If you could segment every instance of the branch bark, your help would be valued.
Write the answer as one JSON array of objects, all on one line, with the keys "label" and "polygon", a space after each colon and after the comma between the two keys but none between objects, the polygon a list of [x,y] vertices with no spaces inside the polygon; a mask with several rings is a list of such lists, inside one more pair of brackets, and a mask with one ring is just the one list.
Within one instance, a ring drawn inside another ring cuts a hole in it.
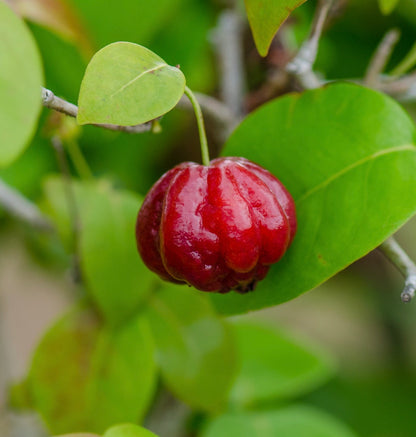
[{"label": "branch bark", "polygon": [[364,85],[371,87],[377,87],[381,73],[383,72],[391,55],[394,48],[400,37],[400,32],[396,29],[392,29],[386,33],[377,48],[369,63],[364,79]]},{"label": "branch bark", "polygon": [[312,69],[317,56],[319,45],[319,41],[321,37],[323,29],[325,23],[332,4],[332,0],[320,0],[317,7],[309,36],[302,44],[296,56],[286,67],[286,71],[291,74],[296,78],[303,88],[308,89],[318,88],[322,83]]},{"label": "branch bark", "polygon": [[0,205],[11,215],[19,220],[28,224],[33,227],[43,231],[49,231],[54,228],[48,218],[42,214],[38,207],[27,199],[16,189],[8,185],[0,179]]},{"label": "branch bark", "polygon": [[[76,117],[78,112],[78,107],[75,105],[60,98],[56,96],[52,91],[42,87],[41,89],[42,95],[42,102],[44,106],[48,108],[65,114],[72,117]],[[138,133],[147,132],[152,129],[152,122],[148,122],[146,123],[134,126],[122,126],[110,124],[93,124],[95,126],[111,130],[128,132],[129,133]]]},{"label": "branch bark", "polygon": [[236,118],[241,118],[244,114],[244,98],[246,86],[243,45],[243,40],[244,22],[237,8],[227,9],[220,14],[216,28],[213,30],[211,39],[213,43],[220,67],[220,89],[221,99],[232,112]]},{"label": "branch bark", "polygon": [[389,237],[379,248],[384,255],[390,260],[405,278],[405,284],[403,292],[401,294],[401,298],[404,303],[409,303],[415,295],[416,289],[416,265],[393,237]]},{"label": "branch bark", "polygon": [[[194,93],[197,98],[202,110],[207,117],[215,122],[219,129],[222,139],[226,139],[238,122],[238,120],[227,106],[215,98],[199,93]],[[65,114],[72,117],[76,117],[78,112],[77,106],[58,97],[50,90],[42,87],[42,101],[44,106],[48,108]],[[94,125],[102,128],[130,133],[140,133],[152,130],[152,121],[144,124],[133,126],[122,126],[107,124],[102,124]],[[188,110],[193,110],[192,106],[186,96],[183,96],[176,106]]]}]

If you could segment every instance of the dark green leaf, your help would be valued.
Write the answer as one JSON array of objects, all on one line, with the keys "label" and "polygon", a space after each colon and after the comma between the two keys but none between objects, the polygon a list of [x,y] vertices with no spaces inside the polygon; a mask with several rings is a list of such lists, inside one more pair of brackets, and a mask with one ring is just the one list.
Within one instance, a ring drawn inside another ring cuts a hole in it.
[{"label": "dark green leaf", "polygon": [[359,86],[347,84],[338,84],[300,94],[290,95],[267,104],[246,118],[236,130],[226,145],[224,154],[244,156],[266,167],[284,183],[295,199],[298,219],[298,232],[293,243],[281,261],[272,267],[266,279],[260,283],[254,292],[243,296],[233,293],[223,296],[214,296],[215,302],[222,311],[234,313],[275,305],[291,299],[313,288],[375,248],[409,219],[416,212],[416,164],[415,129],[411,120],[398,104],[386,96]]},{"label": "dark green leaf", "polygon": [[183,74],[178,68],[170,66],[157,55],[143,46],[126,42],[118,42],[106,46],[94,55],[87,68],[81,87],[79,98],[79,110],[77,119],[80,124],[95,123],[108,123],[120,125],[134,125],[143,123],[161,116],[173,108],[184,93],[185,83],[185,78]]},{"label": "dark green leaf", "polygon": [[35,407],[53,433],[67,433],[81,430],[100,433],[115,423],[141,420],[146,411],[154,391],[155,380],[154,350],[152,337],[147,323],[142,319],[133,319],[116,331],[105,327],[90,310],[77,308],[63,318],[48,331],[35,352],[29,375],[28,382]]},{"label": "dark green leaf", "polygon": [[157,437],[155,434],[144,428],[133,424],[124,424],[118,425],[113,427],[106,431],[103,437]]},{"label": "dark green leaf", "polygon": [[116,2],[109,2],[103,7],[102,0],[71,0],[71,3],[75,5],[87,26],[89,32],[99,48],[115,41],[128,41],[143,44],[147,46],[152,38],[162,31],[166,25],[169,25],[173,17],[177,18],[178,12],[178,8],[184,3],[188,3],[183,0],[158,0],[156,8],[154,3],[149,1],[125,0],[119,0]]},{"label": "dark green leaf", "polygon": [[309,345],[305,344],[274,328],[268,327],[246,322],[234,324],[241,364],[241,368],[231,392],[231,399],[234,404],[248,406],[258,403],[302,395],[312,390],[321,384],[332,374],[333,366],[328,355]]},{"label": "dark green leaf", "polygon": [[20,155],[34,133],[41,106],[40,88],[42,84],[42,71],[39,53],[32,37],[25,25],[10,9],[5,2],[0,1],[0,63],[1,67],[0,76],[0,167],[7,166]]},{"label": "dark green leaf", "polygon": [[[147,295],[154,280],[154,275],[144,266],[137,252],[135,240],[135,226],[137,215],[140,205],[140,199],[132,193],[124,191],[117,191],[111,188],[107,182],[102,181],[98,183],[89,183],[73,182],[72,185],[75,195],[81,228],[80,239],[81,265],[88,289],[99,308],[110,322],[117,323],[124,320],[136,311]],[[65,241],[70,242],[71,238],[71,216],[69,212],[67,194],[61,179],[51,178],[45,183],[45,194],[56,222]]]},{"label": "dark green leaf", "polygon": [[286,437],[353,437],[356,435],[344,425],[329,415],[319,410],[310,407],[300,406],[293,406],[278,410],[252,413],[247,412],[241,413],[228,413],[218,417],[209,423],[201,437],[228,437],[232,436],[245,437],[267,437],[271,436]]},{"label": "dark green leaf", "polygon": [[218,411],[224,406],[236,369],[236,362],[234,342],[229,327],[220,319],[216,316],[207,298],[191,289],[182,286],[162,285],[149,303],[148,315],[152,331],[156,342],[158,362],[167,385],[180,398],[195,408],[213,411]]},{"label": "dark green leaf", "polygon": [[263,56],[266,56],[273,38],[281,24],[284,22],[293,10],[305,2],[307,0],[281,0],[277,1],[271,0],[245,0],[246,9],[248,18],[258,52]]}]

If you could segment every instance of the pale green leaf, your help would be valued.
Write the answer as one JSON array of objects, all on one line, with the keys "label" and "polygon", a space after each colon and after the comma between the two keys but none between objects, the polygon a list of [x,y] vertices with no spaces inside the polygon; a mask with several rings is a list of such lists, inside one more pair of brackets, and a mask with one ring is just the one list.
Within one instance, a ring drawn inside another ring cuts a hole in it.
[{"label": "pale green leaf", "polygon": [[257,49],[261,56],[266,56],[273,38],[280,26],[288,17],[293,10],[302,4],[307,0],[281,0],[277,1],[271,0],[245,0],[246,11]]},{"label": "pale green leaf", "polygon": [[126,126],[140,124],[161,116],[172,109],[183,95],[185,86],[185,78],[183,74],[178,68],[170,66],[158,56],[146,48],[136,44],[125,42],[116,42],[105,47],[95,54],[88,66],[81,85],[79,100],[78,122],[82,124],[93,123],[108,123]]},{"label": "pale green leaf", "polygon": [[295,405],[281,409],[258,412],[230,413],[225,414],[216,418],[210,422],[200,437],[228,437],[232,436],[245,437],[347,437],[353,437],[356,435],[343,424],[331,416],[315,408],[299,405]]},{"label": "pale green leaf", "polygon": [[157,437],[155,434],[144,428],[133,424],[124,424],[118,425],[113,427],[106,431],[103,437]]},{"label": "pale green leaf", "polygon": [[142,420],[154,392],[156,378],[153,340],[147,323],[142,319],[132,319],[121,327],[114,329],[106,328],[89,309],[77,308],[61,319],[47,332],[35,352],[28,379],[28,384],[35,407],[53,433],[69,433],[81,430],[100,433],[115,423]]},{"label": "pale green leaf", "polygon": [[214,297],[216,305],[224,312],[236,313],[274,305],[287,301],[313,288],[375,248],[409,219],[416,211],[416,165],[415,128],[410,118],[398,104],[387,96],[365,88],[349,84],[337,84],[320,89],[287,96],[268,103],[247,117],[236,130],[225,146],[224,155],[243,156],[267,168],[283,182],[294,198],[297,210],[298,230],[293,243],[281,260],[271,268],[267,277],[259,283],[255,291],[242,296],[235,293]]},{"label": "pale green leaf", "polygon": [[[74,192],[80,224],[80,240],[79,245],[82,269],[87,288],[99,308],[108,320],[113,323],[119,323],[136,312],[149,292],[155,276],[148,270],[142,262],[136,248],[135,237],[135,224],[141,201],[136,195],[130,192],[114,190],[109,184],[102,181],[97,183],[79,182],[74,181],[71,185]],[[45,193],[50,210],[63,238],[69,244],[71,240],[71,217],[66,189],[61,178],[49,178],[45,184]]]},{"label": "pale green leaf", "polygon": [[236,370],[236,357],[233,337],[227,324],[215,315],[208,299],[204,296],[187,287],[171,285],[161,285],[160,289],[154,295],[149,303],[148,316],[156,344],[158,362],[167,385],[178,397],[195,408],[213,411],[217,411],[224,407]]},{"label": "pale green leaf", "polygon": [[235,405],[250,406],[259,403],[303,395],[319,386],[333,374],[333,363],[327,354],[308,344],[300,341],[275,328],[264,326],[251,322],[240,322],[233,325],[237,341],[241,364],[240,370],[231,392],[231,400]]},{"label": "pale green leaf", "polygon": [[379,6],[382,13],[386,15],[391,13],[397,6],[400,0],[378,0]]},{"label": "pale green leaf", "polygon": [[23,151],[33,135],[41,107],[41,100],[42,70],[40,58],[36,45],[29,31],[21,19],[16,16],[4,2],[0,0],[0,130],[0,167],[6,166],[13,162]]}]

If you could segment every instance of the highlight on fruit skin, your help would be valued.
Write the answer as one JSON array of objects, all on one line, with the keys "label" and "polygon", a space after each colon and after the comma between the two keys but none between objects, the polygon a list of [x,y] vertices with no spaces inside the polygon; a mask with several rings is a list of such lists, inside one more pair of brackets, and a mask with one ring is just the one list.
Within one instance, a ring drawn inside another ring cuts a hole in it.
[{"label": "highlight on fruit skin", "polygon": [[209,167],[191,162],[182,163],[165,173],[152,187],[146,197],[139,212],[136,227],[136,237],[138,250],[146,266],[166,281],[189,284],[202,291],[225,293],[234,290],[242,294],[253,290],[257,282],[265,277],[271,264],[276,263],[284,254],[294,237],[297,226],[294,201],[281,182],[267,170],[244,158],[236,157],[227,157],[211,160]]}]

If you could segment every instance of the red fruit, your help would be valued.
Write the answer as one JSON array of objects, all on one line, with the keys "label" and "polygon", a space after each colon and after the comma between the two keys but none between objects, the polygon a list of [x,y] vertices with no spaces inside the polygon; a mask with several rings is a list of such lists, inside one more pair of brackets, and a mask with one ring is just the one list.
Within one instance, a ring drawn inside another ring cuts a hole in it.
[{"label": "red fruit", "polygon": [[136,235],[138,250],[145,264],[162,278],[175,283],[186,283],[204,291],[225,293],[233,289],[242,293],[253,290],[257,281],[264,278],[270,266],[281,258],[292,241],[296,231],[296,219],[293,199],[278,179],[265,169],[243,158],[229,157],[212,160],[209,167],[190,162],[183,163],[170,170],[161,177],[148,193],[139,212],[136,228]]}]

